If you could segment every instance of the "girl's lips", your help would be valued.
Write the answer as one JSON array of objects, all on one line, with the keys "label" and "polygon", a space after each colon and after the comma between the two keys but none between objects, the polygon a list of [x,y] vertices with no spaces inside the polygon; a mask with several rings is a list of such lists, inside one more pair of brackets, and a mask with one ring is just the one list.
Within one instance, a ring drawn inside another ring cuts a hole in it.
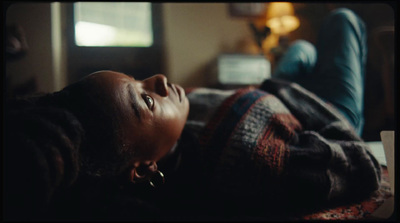
[{"label": "girl's lips", "polygon": [[183,87],[178,86],[180,85],[175,85],[175,87],[177,91],[179,97],[179,101],[182,102],[182,97],[186,96],[183,94],[185,94],[182,88]]},{"label": "girl's lips", "polygon": [[173,92],[178,96],[179,102],[182,102],[186,95],[184,89],[179,85],[175,84],[167,83],[168,87],[170,87]]},{"label": "girl's lips", "polygon": [[168,83],[168,85],[172,90],[177,97],[178,95],[179,102],[181,102],[181,98],[180,91],[177,87],[176,85]]}]

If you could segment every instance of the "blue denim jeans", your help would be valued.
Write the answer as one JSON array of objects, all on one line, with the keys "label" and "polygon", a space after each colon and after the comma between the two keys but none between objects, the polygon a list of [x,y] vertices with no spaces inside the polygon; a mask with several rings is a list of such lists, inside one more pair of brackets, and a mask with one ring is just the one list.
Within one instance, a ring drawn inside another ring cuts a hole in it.
[{"label": "blue denim jeans", "polygon": [[334,105],[349,121],[355,128],[356,132],[361,136],[364,123],[363,111],[364,103],[364,87],[365,65],[367,54],[366,35],[365,24],[355,13],[348,9],[342,8],[333,11],[326,17],[320,30],[316,46],[304,40],[298,40],[293,43],[283,57],[282,57],[273,73],[273,77],[287,80],[295,82],[314,93],[327,102]]}]

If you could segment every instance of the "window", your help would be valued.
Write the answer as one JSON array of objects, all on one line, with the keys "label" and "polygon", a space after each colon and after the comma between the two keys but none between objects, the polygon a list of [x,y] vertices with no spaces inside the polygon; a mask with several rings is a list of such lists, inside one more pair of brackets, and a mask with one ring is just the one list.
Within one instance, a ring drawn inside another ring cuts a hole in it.
[{"label": "window", "polygon": [[116,47],[149,47],[153,45],[153,38],[152,15],[151,3],[147,2],[119,2],[115,3],[107,2],[79,2],[74,4],[74,17],[75,39],[75,44],[78,46]]},{"label": "window", "polygon": [[163,38],[162,13],[162,4],[151,2],[72,2],[63,4],[65,8],[66,21],[65,38],[66,36],[67,52],[68,82],[72,83],[95,71],[104,70],[113,70],[133,75],[138,79],[143,79],[157,73],[164,73],[163,58]]}]

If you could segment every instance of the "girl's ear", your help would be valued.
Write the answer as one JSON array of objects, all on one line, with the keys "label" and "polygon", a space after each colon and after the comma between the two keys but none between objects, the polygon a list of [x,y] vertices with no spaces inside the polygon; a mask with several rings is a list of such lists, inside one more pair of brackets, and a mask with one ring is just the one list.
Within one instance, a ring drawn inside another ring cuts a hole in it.
[{"label": "girl's ear", "polygon": [[147,181],[153,176],[156,171],[157,173],[157,166],[156,162],[152,161],[147,161],[143,162],[138,162],[134,164],[130,171],[130,181],[133,183],[137,183]]}]

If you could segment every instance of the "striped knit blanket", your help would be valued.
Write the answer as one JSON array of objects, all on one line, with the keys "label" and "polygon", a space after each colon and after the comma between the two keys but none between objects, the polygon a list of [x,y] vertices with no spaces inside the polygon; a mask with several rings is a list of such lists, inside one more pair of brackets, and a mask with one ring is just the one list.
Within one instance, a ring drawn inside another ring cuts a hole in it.
[{"label": "striped knit blanket", "polygon": [[[222,102],[205,126],[199,137],[200,147],[200,156],[203,164],[202,169],[208,189],[222,199],[228,198],[235,202],[243,201],[257,203],[259,209],[268,205],[287,210],[291,209],[300,211],[358,201],[366,198],[379,188],[381,177],[381,170],[379,164],[370,152],[367,146],[355,133],[351,126],[337,110],[314,95],[296,84],[271,79],[264,82],[259,89],[242,89],[237,91]],[[197,94],[195,89],[191,94]]]}]

